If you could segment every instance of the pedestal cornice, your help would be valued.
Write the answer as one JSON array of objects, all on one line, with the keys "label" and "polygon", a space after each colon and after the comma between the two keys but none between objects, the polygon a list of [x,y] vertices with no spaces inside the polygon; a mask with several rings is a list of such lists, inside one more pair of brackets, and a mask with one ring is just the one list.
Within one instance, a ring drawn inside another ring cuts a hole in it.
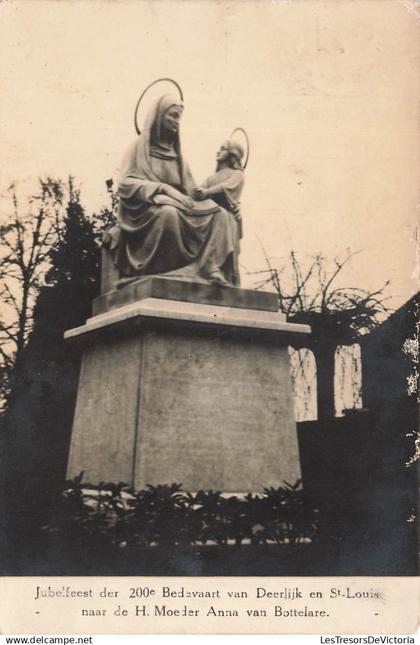
[{"label": "pedestal cornice", "polygon": [[84,325],[67,331],[64,339],[71,341],[83,341],[102,334],[123,332],[137,327],[166,328],[172,327],[180,329],[187,333],[191,327],[220,332],[262,336],[271,339],[277,338],[286,343],[291,342],[293,337],[310,334],[310,327],[306,325],[286,322],[283,314],[276,312],[179,301],[167,299],[151,298],[146,298],[89,318]]}]

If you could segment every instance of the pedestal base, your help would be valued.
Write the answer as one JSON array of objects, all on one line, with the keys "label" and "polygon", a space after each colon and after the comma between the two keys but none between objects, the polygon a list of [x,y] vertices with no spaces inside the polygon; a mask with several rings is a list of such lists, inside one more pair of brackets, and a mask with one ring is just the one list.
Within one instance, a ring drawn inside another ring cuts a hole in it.
[{"label": "pedestal base", "polygon": [[68,476],[73,477],[85,470],[85,481],[125,481],[139,490],[149,484],[182,483],[185,490],[214,489],[227,492],[261,492],[265,486],[281,486],[285,480],[293,482],[300,477],[300,470],[287,347],[287,334],[306,333],[310,330],[302,325],[287,325],[280,314],[149,299],[91,318],[84,327],[68,332],[67,337],[86,341],[74,421]]}]

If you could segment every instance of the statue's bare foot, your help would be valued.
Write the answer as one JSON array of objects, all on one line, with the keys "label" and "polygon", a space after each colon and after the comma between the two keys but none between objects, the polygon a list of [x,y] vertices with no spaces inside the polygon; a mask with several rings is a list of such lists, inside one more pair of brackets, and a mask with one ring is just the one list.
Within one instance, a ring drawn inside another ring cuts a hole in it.
[{"label": "statue's bare foot", "polygon": [[214,270],[208,277],[211,283],[216,285],[222,288],[226,288],[230,286],[230,285],[225,278],[220,270]]}]

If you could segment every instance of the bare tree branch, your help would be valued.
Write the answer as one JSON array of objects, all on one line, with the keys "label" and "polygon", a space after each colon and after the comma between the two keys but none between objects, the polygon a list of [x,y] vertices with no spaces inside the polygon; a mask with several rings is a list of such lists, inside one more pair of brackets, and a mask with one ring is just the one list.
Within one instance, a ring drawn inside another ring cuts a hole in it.
[{"label": "bare tree branch", "polygon": [[[329,370],[334,370],[334,362],[331,358],[339,345],[348,346],[354,344],[362,336],[376,328],[391,310],[387,305],[388,297],[385,292],[390,282],[372,292],[356,287],[347,288],[334,285],[349,260],[362,251],[348,252],[343,259],[336,258],[332,270],[328,265],[327,260],[319,253],[313,260],[305,271],[295,252],[290,251],[288,264],[282,268],[281,273],[274,267],[263,249],[268,269],[269,278],[259,283],[261,287],[266,285],[269,279],[278,292],[282,310],[289,320],[311,325],[312,333],[301,340],[301,345],[294,347],[298,350],[305,347],[313,352],[317,368],[317,373],[325,392],[318,391],[318,411],[323,417],[334,416],[333,402],[334,374],[325,374]],[[289,288],[279,290],[280,278]],[[300,354],[297,360],[301,360]]]},{"label": "bare tree branch", "polygon": [[[0,356],[5,364],[15,370],[33,324],[33,307],[37,290],[49,265],[49,252],[53,241],[56,237],[63,216],[62,201],[63,192],[61,183],[48,178],[40,181],[40,192],[26,200],[25,206],[21,205],[14,186],[10,187],[11,211],[7,216],[9,223],[1,228],[3,247],[6,251],[0,261],[0,294],[6,307],[5,318],[7,322],[0,322]],[[0,381],[1,395],[5,396],[10,378],[6,379],[2,377]],[[8,377],[11,373],[8,367]]]}]

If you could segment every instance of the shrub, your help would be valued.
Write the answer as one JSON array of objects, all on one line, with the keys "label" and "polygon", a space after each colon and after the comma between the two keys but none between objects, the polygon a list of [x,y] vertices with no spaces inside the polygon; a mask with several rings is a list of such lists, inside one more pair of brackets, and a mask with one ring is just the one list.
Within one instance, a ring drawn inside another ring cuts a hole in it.
[{"label": "shrub", "polygon": [[245,497],[223,495],[220,491],[204,490],[192,493],[182,491],[182,485],[177,483],[154,486],[149,485],[145,490],[135,491],[125,484],[100,483],[96,485],[82,482],[82,474],[66,485],[56,505],[50,523],[42,529],[51,534],[59,535],[72,544],[86,545],[90,543],[120,546],[172,546],[206,544],[211,543],[221,545],[232,543],[239,545],[246,540],[253,544],[272,542],[291,545],[316,539],[320,521],[320,513],[317,507],[306,499],[300,480],[293,486],[286,482],[284,487],[264,489],[264,493],[260,495],[248,493]]}]

